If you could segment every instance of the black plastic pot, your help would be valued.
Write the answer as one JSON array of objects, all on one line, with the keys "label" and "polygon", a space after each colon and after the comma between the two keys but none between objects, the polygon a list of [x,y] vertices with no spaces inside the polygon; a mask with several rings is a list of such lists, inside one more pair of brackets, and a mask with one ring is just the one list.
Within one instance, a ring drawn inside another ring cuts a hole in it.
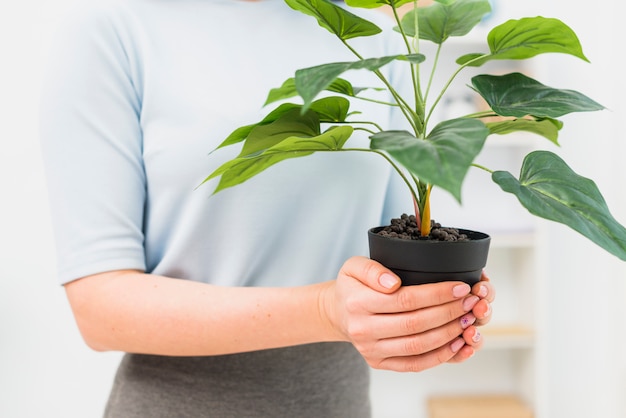
[{"label": "black plastic pot", "polygon": [[370,254],[370,258],[381,263],[400,277],[403,285],[414,285],[447,281],[462,281],[472,285],[479,281],[483,269],[486,265],[490,241],[490,236],[482,232],[460,229],[461,233],[466,234],[470,240],[454,242],[430,240],[406,240],[381,236],[376,233],[384,227],[373,228],[368,231]]}]

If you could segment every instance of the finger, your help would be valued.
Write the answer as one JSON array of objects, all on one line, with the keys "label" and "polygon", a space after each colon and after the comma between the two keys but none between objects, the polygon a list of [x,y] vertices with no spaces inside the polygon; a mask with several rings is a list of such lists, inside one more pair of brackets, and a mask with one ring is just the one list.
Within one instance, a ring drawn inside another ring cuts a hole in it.
[{"label": "finger", "polygon": [[476,320],[475,314],[470,313],[473,307],[479,300],[476,296],[472,295],[463,299],[451,302],[447,304],[422,309],[415,311],[391,314],[383,314],[373,316],[368,324],[368,330],[373,338],[380,339],[399,337],[420,334],[429,330],[435,329],[447,324],[455,320],[459,322],[463,329],[473,324]]},{"label": "finger", "polygon": [[342,267],[339,273],[355,279],[359,281],[370,288],[382,293],[390,294],[394,292],[400,287],[401,283],[400,279],[388,269],[379,263],[366,257],[351,257]]},{"label": "finger", "polygon": [[490,281],[489,277],[483,272],[481,278],[481,280],[472,287],[472,294],[476,295],[489,301],[490,302],[494,302],[496,294],[495,289]]},{"label": "finger", "polygon": [[467,345],[465,345],[447,362],[450,363],[460,363],[465,361],[472,357],[475,353],[476,349],[471,346]]},{"label": "finger", "polygon": [[490,303],[483,299],[483,300],[478,301],[475,305],[472,310],[473,314],[477,317],[477,325],[483,325],[487,324],[491,320],[492,314],[492,308]]},{"label": "finger", "polygon": [[470,294],[471,289],[466,283],[460,282],[442,282],[429,284],[409,286],[403,286],[394,293],[380,303],[376,308],[376,313],[391,313],[408,312],[445,304],[465,297]]},{"label": "finger", "polygon": [[373,349],[380,353],[384,353],[379,357],[413,356],[427,353],[445,345],[457,339],[470,325],[475,319],[472,314],[469,314],[462,319],[456,319],[444,325],[437,328],[430,329],[422,333],[383,339],[379,340],[375,345]]},{"label": "finger", "polygon": [[481,334],[477,327],[471,326],[466,329],[462,332],[462,337],[467,345],[471,346],[475,349],[480,349],[483,345],[483,339]]},{"label": "finger", "polygon": [[459,363],[464,361],[470,358],[474,355],[476,351],[482,348],[483,342],[482,336],[477,328],[473,326],[471,326],[463,332],[462,337],[465,344],[448,362],[451,363]]},{"label": "finger", "polygon": [[[456,337],[452,342],[429,352],[420,355],[412,356],[389,357],[382,360],[375,364],[370,364],[372,368],[389,370],[401,372],[420,372],[450,361],[462,352],[467,350],[463,338]],[[461,355],[466,356],[466,354]]]}]

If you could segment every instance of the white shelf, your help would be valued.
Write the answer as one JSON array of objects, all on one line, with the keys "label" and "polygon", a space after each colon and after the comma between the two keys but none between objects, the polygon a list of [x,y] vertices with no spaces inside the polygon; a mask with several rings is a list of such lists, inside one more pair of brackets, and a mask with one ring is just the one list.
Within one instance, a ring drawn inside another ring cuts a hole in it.
[{"label": "white shelf", "polygon": [[511,325],[509,326],[487,326],[481,329],[484,339],[485,337],[484,349],[495,350],[522,349],[530,349],[534,347],[535,341],[534,331],[523,325]]}]

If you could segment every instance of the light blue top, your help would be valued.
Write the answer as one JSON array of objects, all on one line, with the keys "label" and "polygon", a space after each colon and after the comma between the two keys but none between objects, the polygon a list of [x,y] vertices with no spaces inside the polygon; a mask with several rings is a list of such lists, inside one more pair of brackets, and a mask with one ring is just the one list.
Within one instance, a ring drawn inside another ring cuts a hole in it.
[{"label": "light blue top", "polygon": [[[223,285],[285,286],[305,284],[334,278],[341,264],[352,255],[367,255],[367,229],[380,224],[391,171],[384,159],[371,153],[324,153],[280,163],[243,185],[212,195],[216,182],[196,188],[209,173],[239,150],[234,147],[208,154],[237,126],[256,122],[270,109],[262,109],[268,89],[279,85],[297,69],[327,61],[354,61],[354,56],[311,17],[293,11],[281,1],[201,0],[113,0],[79,2],[56,37],[42,96],[41,133],[58,257],[59,280],[62,284],[91,274],[120,269],[138,269],[157,274]],[[357,103],[358,108],[387,126],[389,116],[387,107]],[[358,41],[353,43],[367,58],[404,52],[389,50],[381,41],[363,50]],[[369,72],[359,71],[349,75],[355,86],[381,86]],[[383,25],[392,25],[391,20],[377,11],[363,11]],[[351,139],[353,145],[368,146],[367,137]]]}]

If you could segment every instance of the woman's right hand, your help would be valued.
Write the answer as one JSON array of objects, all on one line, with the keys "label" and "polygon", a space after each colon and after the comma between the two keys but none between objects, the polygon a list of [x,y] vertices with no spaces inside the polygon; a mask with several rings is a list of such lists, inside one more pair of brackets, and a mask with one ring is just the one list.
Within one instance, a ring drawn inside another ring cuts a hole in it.
[{"label": "woman's right hand", "polygon": [[472,341],[472,337],[479,334],[473,325],[476,319],[471,310],[480,299],[470,293],[470,286],[461,282],[446,282],[414,286],[400,286],[400,279],[379,263],[364,257],[353,257],[346,261],[334,282],[330,282],[323,298],[324,309],[330,321],[345,340],[351,342],[372,368],[399,371],[421,371],[449,361],[460,362],[472,356],[481,343]]}]

